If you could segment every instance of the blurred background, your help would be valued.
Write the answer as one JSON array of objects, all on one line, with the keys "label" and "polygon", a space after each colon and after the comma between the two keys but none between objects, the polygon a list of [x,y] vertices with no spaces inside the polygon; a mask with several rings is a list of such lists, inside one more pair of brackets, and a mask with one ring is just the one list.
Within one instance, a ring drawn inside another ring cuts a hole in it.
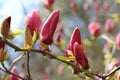
[{"label": "blurred background", "polygon": [[[88,26],[90,22],[95,21],[99,22],[101,24],[102,28],[102,29],[101,33],[105,33],[104,26],[106,19],[110,18],[115,19],[117,19],[117,21],[115,21],[116,27],[114,30],[114,32],[110,33],[113,37],[119,32],[120,22],[119,24],[120,6],[120,2],[116,2],[120,0],[56,0],[52,6],[53,8],[53,10],[58,9],[60,9],[60,16],[61,14],[59,25],[60,23],[63,27],[64,35],[63,33],[62,40],[66,42],[65,43],[63,47],[62,45],[62,50],[65,50],[67,44],[74,28],[77,27],[79,27],[81,34],[82,39],[86,46],[86,54],[88,58],[91,69],[92,70],[97,73],[104,73],[104,60],[105,60],[103,51],[105,42],[107,41],[101,39],[93,40],[90,35],[88,31]],[[11,22],[11,30],[13,31],[17,29],[19,29],[24,30],[25,20],[25,16],[35,9],[39,10],[41,18],[42,18],[43,22],[45,21],[51,12],[48,8],[47,10],[43,5],[43,2],[47,0],[0,0],[0,21],[1,23],[3,19],[9,16],[11,16],[12,17]],[[76,77],[72,72],[72,68],[69,66],[61,62],[55,60],[45,59],[44,58],[42,55],[38,54],[31,54],[30,64],[30,68],[33,79],[36,80],[79,80],[79,77]],[[12,49],[6,45],[8,52],[9,59],[5,62],[8,67],[10,66],[11,62],[21,54],[23,53],[19,52],[14,52],[14,49]],[[24,34],[23,34],[16,36],[11,42],[17,45],[22,47],[24,46],[23,41],[24,43]],[[25,67],[26,59],[27,58],[24,58],[18,62],[15,66],[17,66],[19,73],[24,72],[25,72],[24,67]],[[57,48],[54,44],[52,47],[51,45],[51,50],[53,50],[56,54],[57,55],[63,55],[63,52]],[[39,49],[39,41],[37,41],[35,46],[33,47]],[[107,5],[108,3],[108,8],[106,8],[104,7],[104,3],[105,1]],[[117,50],[115,56],[117,56],[120,54],[119,53]],[[3,73],[0,70],[1,74]],[[96,1],[97,3],[93,2]],[[115,17],[116,15],[117,17],[117,18]]]}]

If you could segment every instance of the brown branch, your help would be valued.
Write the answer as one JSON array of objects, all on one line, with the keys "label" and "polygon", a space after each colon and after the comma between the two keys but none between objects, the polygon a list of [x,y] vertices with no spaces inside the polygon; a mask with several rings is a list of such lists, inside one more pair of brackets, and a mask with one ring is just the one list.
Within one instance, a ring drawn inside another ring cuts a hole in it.
[{"label": "brown branch", "polygon": [[[29,50],[25,49],[22,49],[15,45],[11,43],[5,39],[2,39],[2,37],[0,37],[0,41],[1,40],[6,44],[11,47],[15,49],[15,51],[28,51],[38,53],[43,55],[44,56],[49,56],[49,58],[57,60],[65,63],[71,66],[72,66],[73,69],[81,73],[82,72],[83,72],[85,71],[81,69],[73,63],[68,61],[66,61],[59,59],[55,54],[54,56],[51,52],[40,50],[41,49],[37,50],[39,49],[33,49]],[[91,74],[85,73],[85,75],[93,79],[94,79],[94,75],[92,76]]]}]

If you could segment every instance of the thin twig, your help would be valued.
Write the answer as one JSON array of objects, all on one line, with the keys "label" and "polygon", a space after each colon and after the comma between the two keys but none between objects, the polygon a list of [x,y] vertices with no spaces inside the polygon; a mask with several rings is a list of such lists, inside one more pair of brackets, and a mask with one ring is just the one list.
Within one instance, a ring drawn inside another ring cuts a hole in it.
[{"label": "thin twig", "polygon": [[[8,73],[21,79],[23,80],[25,79],[20,76],[11,72],[5,67],[4,63],[2,63],[2,67],[6,70],[4,71]],[[2,69],[2,71],[3,71],[3,70]]]},{"label": "thin twig", "polygon": [[120,69],[120,64],[119,66],[107,74],[106,74],[102,77],[106,78],[114,73]]},{"label": "thin twig", "polygon": [[29,80],[32,80],[31,77],[29,65],[30,58],[30,54],[29,51],[26,51],[27,55],[27,68],[28,76]]},{"label": "thin twig", "polygon": [[[22,57],[26,54],[21,54],[20,56],[15,59],[14,60],[9,69],[7,70],[10,71],[15,64],[21,59],[22,59]],[[7,75],[7,73],[6,73],[3,78],[3,80],[5,80],[5,79]]]}]

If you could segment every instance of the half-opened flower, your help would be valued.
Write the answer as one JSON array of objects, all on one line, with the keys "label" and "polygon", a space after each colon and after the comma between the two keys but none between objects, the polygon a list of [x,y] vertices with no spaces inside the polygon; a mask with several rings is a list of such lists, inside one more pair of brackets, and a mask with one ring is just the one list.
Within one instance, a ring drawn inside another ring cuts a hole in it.
[{"label": "half-opened flower", "polygon": [[69,42],[66,49],[65,54],[66,58],[67,57],[71,56],[68,54],[68,50],[73,51],[73,46],[75,42],[78,42],[80,46],[81,44],[81,38],[80,29],[79,31],[78,27],[76,27],[73,32]]},{"label": "half-opened flower", "polygon": [[116,36],[116,45],[119,51],[120,49],[120,34],[119,32]]},{"label": "half-opened flower", "polygon": [[37,10],[33,10],[32,12],[27,15],[25,21],[27,23],[25,23],[29,28],[32,35],[33,35],[34,31],[36,31],[38,33],[40,31],[42,24],[42,20],[40,16],[39,15],[39,11]]},{"label": "half-opened flower", "polygon": [[89,67],[88,61],[86,56],[85,55],[83,48],[78,44],[80,43],[75,42],[73,46],[73,48],[74,56],[76,60],[76,64],[79,66],[80,66],[85,70],[87,70]]},{"label": "half-opened flower", "polygon": [[53,36],[56,29],[59,18],[60,12],[59,10],[54,10],[50,15],[43,25],[41,29],[40,36],[40,38],[41,42],[47,45],[48,45],[52,44],[53,40]]}]

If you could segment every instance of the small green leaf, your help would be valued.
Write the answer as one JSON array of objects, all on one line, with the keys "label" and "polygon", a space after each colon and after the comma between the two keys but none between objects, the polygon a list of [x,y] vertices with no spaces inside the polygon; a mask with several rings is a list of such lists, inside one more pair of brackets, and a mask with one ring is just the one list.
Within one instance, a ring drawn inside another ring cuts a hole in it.
[{"label": "small green leaf", "polygon": [[33,44],[36,42],[37,38],[37,34],[34,30],[33,38],[32,36]]},{"label": "small green leaf", "polygon": [[15,31],[11,33],[13,34],[11,35],[16,36],[23,33],[23,31],[21,30],[15,30]]},{"label": "small green leaf", "polygon": [[57,58],[61,59],[59,60],[69,61],[73,61],[74,59],[74,57],[70,57],[58,56]]}]

